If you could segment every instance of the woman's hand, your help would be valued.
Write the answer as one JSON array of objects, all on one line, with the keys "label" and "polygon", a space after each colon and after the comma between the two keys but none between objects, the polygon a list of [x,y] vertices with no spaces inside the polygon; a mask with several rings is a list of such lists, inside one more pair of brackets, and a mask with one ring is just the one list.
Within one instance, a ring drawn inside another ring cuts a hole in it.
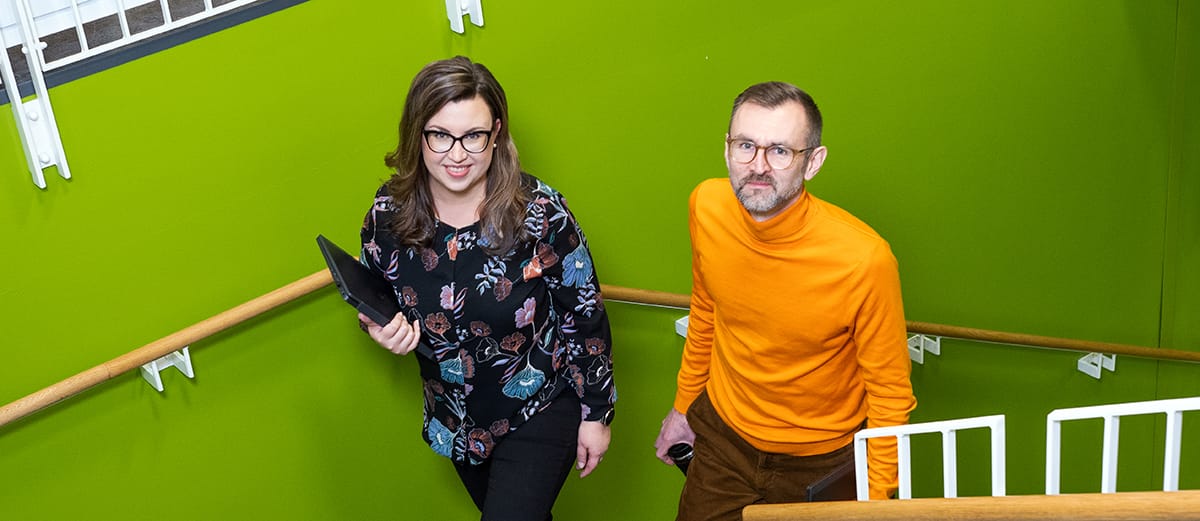
[{"label": "woman's hand", "polygon": [[419,319],[415,319],[411,324],[406,321],[401,313],[397,313],[389,323],[383,326],[377,324],[360,312],[357,318],[366,326],[366,330],[370,337],[386,349],[396,354],[404,355],[413,351],[419,343],[420,337],[420,328]]},{"label": "woman's hand", "polygon": [[603,458],[611,441],[611,428],[598,421],[582,421],[578,433],[577,466],[580,471],[580,478],[585,477],[593,471]]}]

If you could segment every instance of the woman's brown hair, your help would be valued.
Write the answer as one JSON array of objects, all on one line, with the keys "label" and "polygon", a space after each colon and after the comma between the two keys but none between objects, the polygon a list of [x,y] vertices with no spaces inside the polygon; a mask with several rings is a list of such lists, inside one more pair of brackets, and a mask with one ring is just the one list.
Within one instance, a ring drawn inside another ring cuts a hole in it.
[{"label": "woman's brown hair", "polygon": [[500,126],[493,138],[494,149],[491,164],[486,174],[485,197],[480,209],[480,246],[489,254],[502,255],[530,235],[524,228],[524,217],[530,198],[529,191],[522,187],[522,174],[517,151],[509,132],[507,99],[500,84],[486,67],[461,56],[429,63],[414,78],[406,99],[399,127],[399,145],[385,157],[385,164],[393,169],[394,173],[385,185],[397,209],[390,228],[402,246],[427,247],[432,243],[436,213],[429,185],[430,175],[422,159],[423,131],[426,123],[447,104],[480,97],[490,109],[493,121],[500,120]]}]

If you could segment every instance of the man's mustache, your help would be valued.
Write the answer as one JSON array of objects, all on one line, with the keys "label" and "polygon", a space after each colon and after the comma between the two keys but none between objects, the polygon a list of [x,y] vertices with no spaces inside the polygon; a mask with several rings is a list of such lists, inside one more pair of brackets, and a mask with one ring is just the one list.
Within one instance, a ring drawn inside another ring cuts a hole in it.
[{"label": "man's mustache", "polygon": [[773,188],[776,187],[775,180],[772,176],[761,174],[751,174],[742,179],[742,181],[738,184],[742,187],[751,182],[760,183],[765,183],[771,185]]}]

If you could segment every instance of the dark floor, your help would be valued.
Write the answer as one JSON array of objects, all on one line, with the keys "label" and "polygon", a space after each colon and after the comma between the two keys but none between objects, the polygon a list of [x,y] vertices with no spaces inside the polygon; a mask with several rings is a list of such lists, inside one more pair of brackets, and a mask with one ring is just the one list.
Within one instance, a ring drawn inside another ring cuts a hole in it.
[{"label": "dark floor", "polygon": [[[122,34],[118,15],[113,15],[84,24],[84,33],[90,48],[94,48],[121,38]],[[41,39],[48,45],[44,51],[46,61],[51,62],[81,52],[81,47],[76,32],[73,28],[46,36]],[[131,35],[164,25],[163,13],[158,1],[125,10]],[[204,11],[204,0],[167,0],[172,19],[176,20]],[[20,43],[6,49],[19,84],[29,81],[30,75]],[[213,7],[218,7],[236,0],[212,0]],[[5,42],[11,45],[15,42]]]}]

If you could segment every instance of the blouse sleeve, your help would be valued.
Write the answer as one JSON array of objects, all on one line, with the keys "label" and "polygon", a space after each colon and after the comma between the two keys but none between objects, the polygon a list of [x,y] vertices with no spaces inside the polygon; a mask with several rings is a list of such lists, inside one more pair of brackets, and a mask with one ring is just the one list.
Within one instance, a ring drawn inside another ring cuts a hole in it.
[{"label": "blouse sleeve", "polygon": [[360,232],[361,247],[359,261],[370,269],[382,275],[385,271],[381,257],[382,249],[378,241],[381,234],[386,234],[386,226],[392,206],[392,200],[386,191],[386,187],[381,187],[376,193],[371,207],[366,214]]},{"label": "blouse sleeve", "polygon": [[546,210],[551,232],[545,239],[551,246],[560,261],[544,273],[548,284],[552,305],[552,311],[558,319],[558,338],[566,347],[569,375],[573,386],[582,403],[582,413],[584,421],[599,421],[612,408],[617,398],[613,377],[613,370],[610,328],[593,262],[585,236],[561,194],[553,192],[546,204]]}]

